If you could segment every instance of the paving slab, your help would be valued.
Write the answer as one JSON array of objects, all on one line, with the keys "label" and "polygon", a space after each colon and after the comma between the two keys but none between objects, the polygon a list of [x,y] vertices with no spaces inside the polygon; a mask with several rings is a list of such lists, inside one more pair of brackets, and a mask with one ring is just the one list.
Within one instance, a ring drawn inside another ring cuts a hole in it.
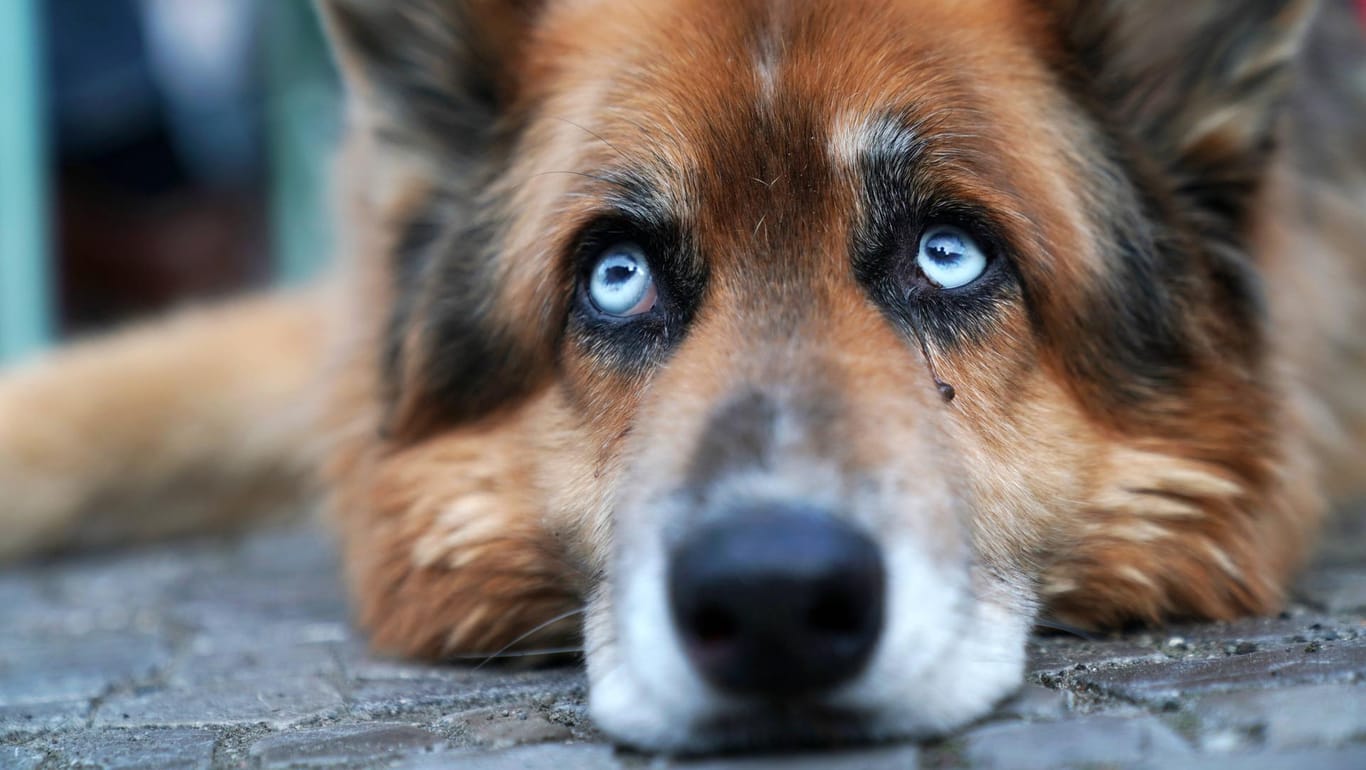
[{"label": "paving slab", "polygon": [[732,757],[705,759],[679,760],[657,763],[668,770],[783,770],[916,770],[920,765],[920,750],[913,746],[891,746],[861,750],[849,750],[837,752],[813,752],[801,755],[783,754],[772,756]]},{"label": "paving slab", "polygon": [[91,632],[64,636],[40,635],[0,638],[0,705],[19,705],[95,698],[119,686],[150,678],[171,660],[167,640],[151,634],[119,632]]},{"label": "paving slab", "polygon": [[642,764],[629,759],[625,760],[610,746],[598,745],[574,744],[570,745],[523,747],[501,751],[474,753],[441,753],[403,761],[393,766],[395,770],[508,770],[623,770],[628,767],[654,767],[654,764]]},{"label": "paving slab", "polygon": [[0,706],[0,737],[11,734],[22,735],[82,728],[87,723],[93,707],[91,700],[83,700],[47,702],[5,706]]},{"label": "paving slab", "polygon": [[495,707],[461,713],[442,722],[454,728],[467,744],[490,750],[505,749],[521,745],[568,741],[575,737],[574,731],[569,725],[553,720],[551,716],[531,708],[517,708]]},{"label": "paving slab", "polygon": [[580,699],[586,686],[579,670],[562,670],[534,675],[512,674],[502,677],[491,673],[475,678],[436,678],[380,680],[359,680],[351,682],[345,696],[347,704],[352,713],[370,718],[384,718],[417,712],[449,713],[478,709],[501,704],[541,703]]},{"label": "paving slab", "polygon": [[835,752],[815,751],[800,755],[788,754],[689,759],[649,757],[596,744],[567,744],[558,746],[545,745],[476,753],[442,753],[411,760],[396,766],[396,770],[583,770],[919,770],[919,750],[913,746],[894,746]]},{"label": "paving slab", "polygon": [[1051,768],[1109,764],[1126,765],[1157,758],[1164,760],[1189,754],[1192,748],[1171,728],[1152,716],[1132,718],[1102,716],[1070,721],[1044,724],[1010,723],[988,726],[965,736],[963,753],[967,766],[975,768],[1010,768],[1020,770],[1047,770]]},{"label": "paving slab", "polygon": [[1319,569],[1301,581],[1295,594],[1305,603],[1331,613],[1359,613],[1366,612],[1366,569],[1354,568]]},{"label": "paving slab", "polygon": [[207,770],[211,768],[218,736],[209,730],[156,729],[152,730],[98,730],[54,738],[48,741],[50,752],[65,766],[103,770]]},{"label": "paving slab", "polygon": [[1190,756],[1183,758],[1165,758],[1146,762],[1133,766],[1137,770],[1361,770],[1366,767],[1366,745],[1334,750],[1307,750],[1291,752],[1272,752]]},{"label": "paving slab", "polygon": [[1282,687],[1299,684],[1315,684],[1327,682],[1360,683],[1366,676],[1366,639],[1334,643],[1308,642],[1299,646],[1254,653],[1140,663],[1123,668],[1083,671],[1072,679],[1104,693],[1138,701],[1164,703],[1180,697],[1208,692],[1241,689]]},{"label": "paving slab", "polygon": [[138,727],[174,726],[189,727],[216,727],[260,725],[281,729],[309,720],[340,714],[343,710],[343,699],[333,684],[326,679],[303,677],[234,680],[216,682],[192,688],[155,690],[111,697],[98,707],[92,722],[97,726]]},{"label": "paving slab", "polygon": [[0,746],[0,766],[9,770],[38,770],[48,757],[47,753],[37,749],[20,746]]},{"label": "paving slab", "polygon": [[1366,738],[1366,688],[1358,685],[1320,685],[1284,689],[1240,691],[1203,696],[1187,705],[1188,712],[1198,714],[1211,733],[1216,726],[1250,737],[1249,743],[1280,751],[1317,746],[1342,746]]},{"label": "paving slab", "polygon": [[1106,667],[1124,665],[1133,663],[1166,660],[1167,656],[1153,647],[1137,644],[1127,639],[1091,641],[1057,637],[1048,637],[1035,640],[1029,644],[1027,665],[1028,671],[1032,674],[1061,671],[1077,667]]},{"label": "paving slab", "polygon": [[408,755],[432,751],[445,746],[444,738],[434,733],[411,725],[387,723],[374,723],[299,730],[271,735],[254,742],[248,754],[258,760],[263,768],[335,768],[360,764],[373,765],[398,759]]}]

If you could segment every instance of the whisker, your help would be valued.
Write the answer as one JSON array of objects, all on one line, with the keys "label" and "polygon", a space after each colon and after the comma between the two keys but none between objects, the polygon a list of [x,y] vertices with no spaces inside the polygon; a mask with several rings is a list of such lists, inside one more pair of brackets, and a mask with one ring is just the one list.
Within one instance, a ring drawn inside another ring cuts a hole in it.
[{"label": "whisker", "polygon": [[511,659],[542,656],[582,653],[586,652],[584,648],[580,646],[561,647],[500,652],[489,654],[466,654],[450,656],[448,660],[457,661],[479,660],[486,662],[496,659]]},{"label": "whisker", "polygon": [[1039,618],[1035,620],[1035,626],[1041,628],[1058,631],[1092,642],[1100,641],[1101,637],[1078,627],[1066,624],[1055,620],[1044,618]]},{"label": "whisker", "polygon": [[[648,142],[645,148],[651,155],[656,165],[660,168],[669,168],[671,164],[667,155],[660,150],[661,143],[653,138],[656,133],[663,133],[656,128],[648,127],[628,114],[620,113],[613,113],[615,118],[622,120],[635,127]],[[681,144],[677,137],[669,137],[675,140],[675,145]]]},{"label": "whisker", "polygon": [[[585,612],[586,607],[578,607],[544,621],[518,636],[498,650],[485,656],[483,661],[473,668],[476,672],[485,665],[495,659],[505,657],[509,650],[521,642],[541,631],[555,624]],[[467,654],[466,658],[478,658],[479,654]]]},{"label": "whisker", "polygon": [[550,175],[569,175],[582,177],[625,190],[631,189],[619,180],[584,172],[569,170],[550,170],[533,174],[530,178],[537,178]]},{"label": "whisker", "polygon": [[625,160],[631,160],[628,156],[617,147],[603,137],[598,133],[579,124],[561,117],[555,117],[554,119],[579,129],[601,142],[615,152]]}]

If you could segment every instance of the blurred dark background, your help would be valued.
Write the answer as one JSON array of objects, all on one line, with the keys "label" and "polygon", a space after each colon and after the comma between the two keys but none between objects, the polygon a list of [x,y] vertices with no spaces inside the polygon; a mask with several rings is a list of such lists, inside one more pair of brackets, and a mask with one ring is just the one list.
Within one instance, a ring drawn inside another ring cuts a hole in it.
[{"label": "blurred dark background", "polygon": [[0,121],[0,229],[8,229],[0,249],[0,358],[19,354],[47,342],[160,311],[186,301],[214,297],[279,280],[305,280],[326,254],[324,175],[337,124],[337,86],[311,3],[306,0],[0,0],[0,55],[0,69],[21,95],[17,114]]}]

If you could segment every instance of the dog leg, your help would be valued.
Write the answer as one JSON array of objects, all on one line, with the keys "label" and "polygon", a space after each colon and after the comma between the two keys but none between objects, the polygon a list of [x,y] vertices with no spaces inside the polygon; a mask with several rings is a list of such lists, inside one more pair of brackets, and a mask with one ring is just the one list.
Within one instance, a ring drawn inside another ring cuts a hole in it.
[{"label": "dog leg", "polygon": [[323,347],[321,294],[279,294],[185,312],[172,318],[70,346],[0,376],[0,561],[61,549],[98,546],[241,525],[270,511],[298,508],[308,487],[311,412],[301,396],[318,372]]}]

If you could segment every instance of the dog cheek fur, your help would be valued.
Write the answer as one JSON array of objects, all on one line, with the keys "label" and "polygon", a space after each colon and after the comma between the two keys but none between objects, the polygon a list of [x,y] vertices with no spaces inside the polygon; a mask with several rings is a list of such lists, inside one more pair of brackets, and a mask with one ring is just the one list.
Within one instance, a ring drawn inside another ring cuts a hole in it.
[{"label": "dog cheek fur", "polygon": [[538,639],[520,639],[543,622],[577,608],[581,590],[561,548],[540,524],[539,501],[527,498],[528,479],[507,461],[507,454],[526,447],[496,449],[503,433],[497,436],[465,435],[440,439],[390,460],[380,471],[367,505],[377,517],[366,533],[377,549],[364,544],[362,553],[352,553],[354,569],[364,572],[361,620],[374,629],[376,645],[430,656],[451,651],[492,652],[516,640],[531,644],[566,633],[566,627],[545,629]]},{"label": "dog cheek fur", "polygon": [[[328,420],[332,450],[326,470],[331,496],[328,504],[338,525],[359,620],[379,650],[429,659],[493,653],[512,643],[527,649],[569,643],[579,635],[576,611],[602,565],[610,536],[606,510],[614,478],[601,435],[589,432],[555,387],[513,401],[484,420],[435,431],[426,438],[402,441],[385,437],[386,385],[381,364],[388,321],[383,261],[359,261],[350,287],[352,306],[377,312],[351,317],[338,338]],[[381,252],[400,236],[380,226],[356,230],[357,244]],[[394,196],[395,211],[415,210],[427,197],[420,183]],[[382,225],[383,218],[355,220]]]},{"label": "dog cheek fur", "polygon": [[[350,287],[353,307],[375,311],[349,318],[337,340],[328,414],[331,453],[325,471],[359,622],[369,631],[376,649],[432,660],[459,654],[488,654],[514,643],[525,649],[566,644],[578,637],[578,609],[606,546],[603,505],[586,502],[600,499],[611,480],[587,448],[599,445],[582,433],[578,422],[553,388],[517,399],[486,419],[406,441],[385,436],[386,385],[381,362],[388,322],[383,262],[359,260]],[[382,249],[399,236],[381,227],[358,228],[356,245]],[[412,209],[425,199],[423,184],[395,196],[395,210]],[[382,225],[383,218],[356,221]]]},{"label": "dog cheek fur", "polygon": [[[369,629],[378,650],[432,659],[458,654],[491,654],[510,644],[526,649],[562,644],[577,638],[581,601],[593,582],[593,560],[606,549],[605,537],[590,519],[605,486],[588,481],[597,479],[567,447],[583,445],[582,439],[560,420],[561,411],[552,396],[532,401],[496,425],[452,431],[400,449],[361,440],[342,445],[332,457],[333,509],[338,512],[350,582],[357,601],[360,624]],[[568,509],[552,505],[551,500],[578,502]]]},{"label": "dog cheek fur", "polygon": [[[1094,238],[1113,265],[1091,313],[1120,324],[1117,348],[1092,350],[1091,363],[1068,361],[1066,351],[1087,350],[1083,320],[1047,325],[1045,337],[1055,353],[1050,357],[1102,437],[1090,487],[1073,512],[1041,577],[1040,589],[1055,615],[1082,625],[1101,626],[1186,616],[1223,618],[1278,609],[1286,581],[1302,558],[1323,506],[1310,458],[1304,405],[1284,372],[1272,364],[1278,355],[1255,271],[1261,266],[1253,222],[1269,201],[1262,197],[1280,104],[1313,2],[1262,2],[1229,23],[1214,6],[1174,10],[1169,20],[1150,17],[1163,3],[1125,5],[1096,3],[1065,10],[1071,54],[1093,64],[1079,101],[1118,143],[1096,156],[1120,169],[1133,186],[1123,206],[1099,205]],[[1109,392],[1107,367],[1136,370],[1141,390]],[[1165,24],[1181,37],[1179,44],[1140,45]],[[1134,286],[1165,286],[1161,303],[1137,296]],[[1152,98],[1132,101],[1133,91]],[[1145,222],[1124,224],[1136,214]]]}]

